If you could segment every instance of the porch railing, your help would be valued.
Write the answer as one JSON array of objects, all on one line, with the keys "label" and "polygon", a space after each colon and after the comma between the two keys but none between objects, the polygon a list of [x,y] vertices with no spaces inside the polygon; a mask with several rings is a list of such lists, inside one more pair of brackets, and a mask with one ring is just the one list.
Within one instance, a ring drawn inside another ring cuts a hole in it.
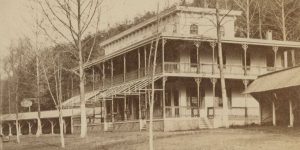
[{"label": "porch railing", "polygon": [[198,109],[197,107],[185,106],[166,106],[165,109],[166,117],[168,118],[172,118],[189,117],[195,117],[199,116]]},{"label": "porch railing", "polygon": [[[219,67],[217,64],[207,63],[202,63],[198,64],[194,63],[189,63],[171,62],[165,62],[165,72],[168,73],[191,73],[210,74],[218,74],[219,72]],[[256,66],[252,65],[254,66],[247,66],[246,73],[246,75],[260,75],[271,72],[273,71],[283,69],[279,67],[273,68],[275,67]],[[234,75],[245,75],[245,67],[242,65],[230,64],[226,64],[228,65],[224,65],[224,72],[225,74]]]}]

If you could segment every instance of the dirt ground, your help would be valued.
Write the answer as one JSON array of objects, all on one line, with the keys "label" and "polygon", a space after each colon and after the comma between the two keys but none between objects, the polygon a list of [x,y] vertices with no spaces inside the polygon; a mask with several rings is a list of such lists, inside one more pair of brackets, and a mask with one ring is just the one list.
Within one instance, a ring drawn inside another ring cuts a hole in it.
[{"label": "dirt ground", "polygon": [[[179,132],[170,132],[166,133],[160,132],[156,132],[154,142],[156,150],[254,150],[300,150],[300,128],[274,127],[246,127],[244,128],[215,129]],[[66,141],[66,150],[88,149],[95,150],[139,150],[148,149],[148,141],[147,132],[101,132],[97,133],[91,133],[87,138],[83,139],[79,138],[79,135],[67,135],[65,139]],[[59,149],[60,143],[58,135],[44,135],[39,138],[32,136],[21,136],[21,144],[16,144],[14,136],[9,143],[3,143],[2,150],[54,150]]]}]

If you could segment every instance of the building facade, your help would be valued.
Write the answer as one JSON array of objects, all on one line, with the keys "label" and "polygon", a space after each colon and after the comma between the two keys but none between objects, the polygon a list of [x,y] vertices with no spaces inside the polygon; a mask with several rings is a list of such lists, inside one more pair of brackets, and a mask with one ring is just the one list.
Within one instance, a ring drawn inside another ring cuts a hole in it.
[{"label": "building facade", "polygon": [[[89,91],[86,97],[87,103],[94,103],[101,108],[102,113],[93,115],[95,120],[90,125],[90,130],[141,130],[147,128],[147,123],[149,119],[149,103],[154,55],[156,45],[157,50],[154,80],[155,80],[154,121],[154,129],[164,131],[168,131],[223,127],[223,103],[220,84],[220,76],[217,46],[216,41],[216,9],[176,6],[162,12],[158,16],[145,21],[105,41],[100,44],[101,49],[105,55],[86,64],[87,82],[86,86]],[[221,26],[224,71],[227,91],[230,126],[240,125],[261,124],[259,104],[251,95],[243,94],[249,83],[261,75],[290,66],[288,61],[292,50],[299,50],[300,42],[280,41],[269,39],[251,39],[235,37],[235,19],[241,15],[241,11],[233,11],[221,10],[220,14],[223,19]],[[65,106],[73,106],[80,102],[78,97],[69,100],[64,103]]]}]

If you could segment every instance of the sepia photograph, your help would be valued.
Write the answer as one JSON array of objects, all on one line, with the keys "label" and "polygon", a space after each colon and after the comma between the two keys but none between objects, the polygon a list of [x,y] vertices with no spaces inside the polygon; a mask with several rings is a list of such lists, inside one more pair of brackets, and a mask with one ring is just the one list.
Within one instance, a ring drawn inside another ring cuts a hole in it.
[{"label": "sepia photograph", "polygon": [[300,0],[0,0],[0,150],[254,150],[300,150]]}]

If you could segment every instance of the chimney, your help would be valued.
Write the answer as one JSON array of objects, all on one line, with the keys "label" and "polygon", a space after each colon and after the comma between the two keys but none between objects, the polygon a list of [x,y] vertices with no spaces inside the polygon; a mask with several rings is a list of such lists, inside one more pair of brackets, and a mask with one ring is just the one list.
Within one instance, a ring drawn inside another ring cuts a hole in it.
[{"label": "chimney", "polygon": [[267,40],[272,40],[272,31],[270,30],[269,29],[266,33],[266,37],[265,35],[266,39]]}]

